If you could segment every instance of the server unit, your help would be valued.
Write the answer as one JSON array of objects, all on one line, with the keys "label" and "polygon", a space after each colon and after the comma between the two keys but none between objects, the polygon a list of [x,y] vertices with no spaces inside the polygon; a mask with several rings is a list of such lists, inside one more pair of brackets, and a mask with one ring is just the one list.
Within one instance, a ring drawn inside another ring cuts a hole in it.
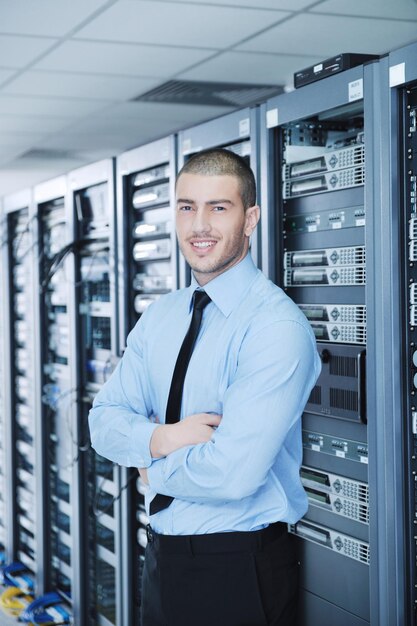
[{"label": "server unit", "polygon": [[37,186],[34,190],[34,211],[37,217],[38,234],[35,248],[37,257],[35,280],[37,288],[37,305],[34,316],[38,329],[36,336],[37,369],[40,373],[36,411],[42,423],[43,457],[43,479],[37,486],[43,485],[45,558],[44,571],[44,591],[59,591],[76,623],[80,623],[84,577],[81,558],[79,517],[80,513],[80,475],[79,471],[80,439],[77,426],[76,391],[71,376],[71,364],[74,358],[71,347],[69,310],[71,306],[71,294],[74,282],[74,275],[70,262],[70,253],[75,247],[68,224],[66,208],[66,177],[61,177]]},{"label": "server unit", "polygon": [[375,419],[367,404],[366,365],[367,329],[369,324],[367,284],[372,278],[368,270],[365,227],[373,210],[372,199],[364,193],[367,180],[371,179],[372,132],[368,129],[369,92],[364,86],[371,83],[373,67],[360,67],[273,99],[261,110],[265,126],[261,136],[263,235],[263,269],[302,309],[313,329],[322,363],[322,372],[310,396],[303,417],[304,464],[301,475],[309,500],[309,508],[305,517],[289,529],[297,537],[297,547],[301,568],[300,626],[363,625],[371,621],[370,592],[370,563],[373,553],[370,536],[372,486],[368,473],[369,452],[367,422]]},{"label": "server unit", "polygon": [[[178,259],[173,210],[176,166],[175,138],[171,136],[124,153],[117,160],[117,193],[119,312],[120,348],[124,349],[127,335],[147,307],[160,296],[178,287],[177,269]],[[145,548],[147,543],[146,526],[149,521],[146,515],[144,503],[144,487],[135,468],[123,472],[123,485],[130,484],[130,489],[121,496],[127,533],[124,545],[125,562],[126,566],[123,589],[124,604],[129,613],[126,617],[127,623],[138,623],[140,603],[141,574]]]},{"label": "server unit", "polygon": [[[202,150],[219,147],[228,149],[244,158],[251,167],[255,175],[255,179],[258,180],[258,108],[246,108],[216,119],[182,131],[178,134],[178,171],[192,155]],[[260,252],[260,231],[259,226],[251,238],[251,253],[255,263],[259,266],[261,261]],[[181,261],[179,265],[180,286],[184,287],[189,284],[189,269],[181,255]]]},{"label": "server unit", "polygon": [[117,354],[116,247],[114,161],[106,160],[71,172],[68,176],[68,217],[72,233],[75,282],[72,286],[71,302],[69,309],[73,359],[70,363],[72,385],[76,390],[77,398],[78,450],[76,462],[79,468],[80,486],[80,500],[78,531],[81,535],[80,542],[81,552],[79,556],[83,570],[84,596],[79,625],[108,626],[123,623],[123,608],[121,598],[122,573],[121,554],[120,472],[118,466],[96,454],[89,444],[88,414],[95,395],[114,369]]},{"label": "server unit", "polygon": [[43,552],[43,520],[42,499],[34,486],[40,477],[41,451],[42,438],[41,425],[35,410],[35,358],[34,341],[35,329],[33,315],[33,217],[31,213],[31,195],[30,190],[4,198],[4,267],[6,274],[5,286],[8,296],[3,323],[5,360],[3,373],[5,385],[4,391],[7,395],[7,409],[4,414],[5,437],[3,451],[5,482],[2,492],[2,509],[8,528],[6,539],[8,563],[18,562],[14,582],[25,593],[31,593],[42,586]]}]

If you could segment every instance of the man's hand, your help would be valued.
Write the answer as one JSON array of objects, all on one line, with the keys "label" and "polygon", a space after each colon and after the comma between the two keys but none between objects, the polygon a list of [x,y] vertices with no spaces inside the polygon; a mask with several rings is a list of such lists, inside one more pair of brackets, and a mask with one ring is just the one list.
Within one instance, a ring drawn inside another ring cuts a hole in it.
[{"label": "man's hand", "polygon": [[219,426],[222,417],[221,415],[205,413],[198,413],[186,417],[182,420],[174,424],[167,424],[158,426],[154,431],[150,443],[150,449],[152,458],[161,458],[182,447],[190,445],[209,442],[213,433],[213,428]]}]

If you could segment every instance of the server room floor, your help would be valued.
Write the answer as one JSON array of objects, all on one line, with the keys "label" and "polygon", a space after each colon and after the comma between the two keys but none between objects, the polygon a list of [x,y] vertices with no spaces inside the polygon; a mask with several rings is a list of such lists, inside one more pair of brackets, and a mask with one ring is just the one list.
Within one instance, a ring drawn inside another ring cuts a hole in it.
[{"label": "server room floor", "polygon": [[16,618],[9,617],[7,616],[2,612],[0,612],[0,626],[18,626],[19,623]]}]

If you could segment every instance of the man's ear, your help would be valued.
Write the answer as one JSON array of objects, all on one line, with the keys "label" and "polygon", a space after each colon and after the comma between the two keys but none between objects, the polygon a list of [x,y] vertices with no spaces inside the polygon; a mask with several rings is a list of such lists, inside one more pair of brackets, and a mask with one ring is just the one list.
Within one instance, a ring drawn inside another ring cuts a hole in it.
[{"label": "man's ear", "polygon": [[245,235],[250,237],[254,230],[260,218],[260,208],[257,204],[253,206],[248,208],[245,213]]}]

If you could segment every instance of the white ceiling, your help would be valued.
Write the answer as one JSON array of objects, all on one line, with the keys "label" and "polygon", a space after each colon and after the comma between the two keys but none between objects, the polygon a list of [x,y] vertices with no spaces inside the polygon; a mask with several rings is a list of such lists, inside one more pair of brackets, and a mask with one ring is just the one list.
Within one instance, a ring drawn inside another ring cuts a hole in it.
[{"label": "white ceiling", "polygon": [[[0,0],[0,197],[96,160],[117,154],[167,134],[229,111],[227,107],[157,104],[130,100],[171,79],[239,82],[292,86],[293,72],[341,52],[354,52],[382,54],[417,40],[417,0],[70,0]],[[31,150],[55,152],[55,158],[23,157]]]}]

